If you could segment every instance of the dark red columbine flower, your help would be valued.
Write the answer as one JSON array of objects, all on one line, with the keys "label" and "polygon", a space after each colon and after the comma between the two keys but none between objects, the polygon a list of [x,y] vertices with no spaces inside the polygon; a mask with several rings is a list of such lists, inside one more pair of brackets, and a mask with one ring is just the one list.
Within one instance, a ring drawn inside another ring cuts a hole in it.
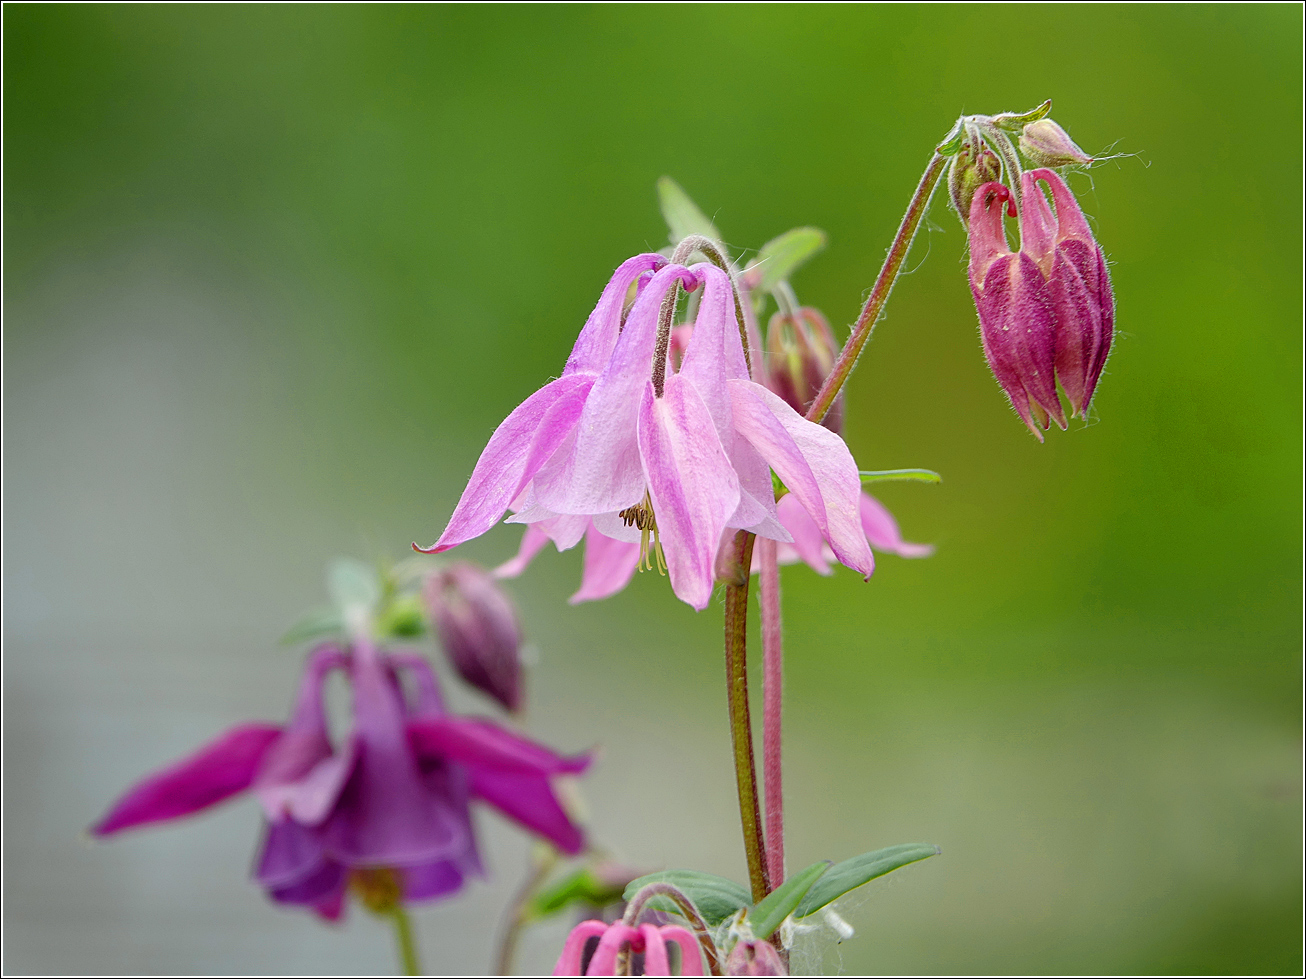
[{"label": "dark red columbine flower", "polygon": [[[566,758],[489,722],[445,714],[434,674],[421,656],[383,653],[365,640],[347,646],[322,645],[309,656],[295,708],[286,726],[258,723],[238,725],[182,761],[135,784],[90,831],[101,838],[132,827],[186,816],[250,789],[262,804],[268,824],[254,874],[273,900],[309,906],[328,919],[339,918],[351,875],[382,870],[394,875],[406,901],[430,900],[460,890],[466,876],[483,874],[469,811],[469,800],[481,799],[565,852],[575,854],[583,848],[583,834],[558,803],[551,778],[586,771],[589,755]],[[341,745],[331,743],[323,703],[323,683],[331,670],[341,670],[351,682],[354,698],[353,729]]]}]

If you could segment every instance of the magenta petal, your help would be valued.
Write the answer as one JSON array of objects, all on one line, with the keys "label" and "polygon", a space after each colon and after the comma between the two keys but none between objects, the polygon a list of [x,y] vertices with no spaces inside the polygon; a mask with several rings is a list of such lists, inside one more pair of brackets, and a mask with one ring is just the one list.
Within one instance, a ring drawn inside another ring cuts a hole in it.
[{"label": "magenta petal", "polygon": [[579,924],[570,932],[564,944],[564,948],[553,970],[553,976],[580,976],[584,950],[589,939],[601,936],[608,928],[607,922],[591,919]]},{"label": "magenta petal", "polygon": [[825,556],[826,551],[824,537],[820,528],[794,494],[788,492],[777,504],[780,520],[793,537],[792,545],[797,557],[818,573],[827,576],[834,572]]},{"label": "magenta petal", "polygon": [[869,577],[875,564],[860,524],[859,503],[861,488],[857,467],[845,443],[837,434],[798,415],[783,399],[753,382],[729,381],[737,431],[747,437],[815,521],[841,563]]},{"label": "magenta petal", "polygon": [[559,755],[538,743],[514,734],[491,722],[447,716],[415,719],[408,723],[408,737],[414,751],[421,756],[447,758],[478,768],[490,768],[504,772],[535,775],[578,774],[586,770],[593,759],[589,754],[568,757]]},{"label": "magenta petal", "polygon": [[592,522],[586,533],[583,577],[579,590],[569,598],[569,603],[573,604],[605,598],[622,590],[629,583],[639,563],[640,548],[637,543],[615,540],[599,532]]},{"label": "magenta petal", "polygon": [[637,929],[618,921],[609,927],[603,935],[596,949],[586,974],[594,976],[615,975],[616,959],[622,948],[632,942],[639,934]]},{"label": "magenta petal", "polygon": [[330,861],[324,863],[309,877],[298,883],[267,891],[269,896],[278,902],[311,906],[325,917],[329,917],[329,911],[341,905],[348,880],[347,868],[338,862]]},{"label": "magenta petal", "polygon": [[329,861],[319,836],[315,831],[290,820],[267,823],[254,877],[264,887],[270,890],[286,889],[303,884],[316,876]]},{"label": "magenta petal", "polygon": [[695,936],[687,929],[677,925],[665,925],[660,929],[663,939],[674,942],[679,945],[681,952],[681,966],[680,975],[685,976],[700,976],[704,974],[704,969],[701,945]]},{"label": "magenta petal", "polygon": [[667,266],[655,274],[634,304],[606,367],[596,380],[572,434],[535,476],[534,487],[538,503],[554,513],[590,515],[617,511],[641,502],[645,486],[641,469],[636,430],[641,392],[650,379],[658,315],[663,296],[679,279],[694,285],[695,278],[684,266]]},{"label": "magenta petal", "polygon": [[282,727],[269,724],[246,724],[231,729],[186,759],[140,782],[131,788],[89,832],[97,836],[106,836],[130,827],[181,817],[211,806],[249,788],[266,752],[282,736]]},{"label": "magenta petal", "polygon": [[550,382],[519,405],[496,429],[482,453],[447,527],[435,545],[423,550],[438,553],[486,532],[498,521],[525,485],[565,440],[577,422],[594,382],[593,374],[572,374]]},{"label": "magenta petal", "polygon": [[876,549],[892,553],[905,558],[916,558],[930,556],[935,548],[931,545],[911,543],[904,541],[895,520],[888,510],[877,500],[863,491],[861,496],[860,507],[862,527],[871,545]]},{"label": "magenta petal", "polygon": [[665,257],[655,253],[645,253],[630,258],[620,265],[605,288],[597,304],[577,338],[565,367],[564,376],[582,371],[597,373],[605,367],[621,331],[621,314],[630,285],[640,276],[667,265]]},{"label": "magenta petal", "polygon": [[[405,901],[421,901],[434,899],[459,890],[468,876],[483,876],[478,860],[456,859],[401,867]],[[474,849],[470,851],[474,857]]]},{"label": "magenta petal", "polygon": [[639,927],[644,940],[644,963],[643,974],[647,976],[671,976],[670,965],[665,942],[659,929],[655,924],[647,923]]},{"label": "magenta petal", "polygon": [[495,568],[491,573],[495,578],[513,578],[519,576],[543,547],[550,541],[547,533],[536,525],[528,525],[523,535],[522,542],[516,555]]},{"label": "magenta petal", "polygon": [[701,611],[709,603],[714,585],[714,562],[725,525],[739,504],[739,480],[718,438],[707,408],[693,385],[677,374],[667,379],[663,398],[655,398],[651,384],[646,384],[640,409],[639,436],[640,453],[673,591],[682,600]]},{"label": "magenta petal", "polygon": [[525,775],[493,769],[474,767],[471,774],[471,785],[473,794],[496,808],[523,827],[549,840],[562,851],[574,855],[584,848],[584,833],[571,820],[559,802],[547,779],[542,776]]}]

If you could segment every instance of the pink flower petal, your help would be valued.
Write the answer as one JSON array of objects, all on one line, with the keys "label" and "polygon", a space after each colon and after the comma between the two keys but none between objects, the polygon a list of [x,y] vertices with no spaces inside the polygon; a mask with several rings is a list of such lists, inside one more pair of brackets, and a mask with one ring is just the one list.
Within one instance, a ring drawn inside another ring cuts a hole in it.
[{"label": "pink flower petal", "polygon": [[861,527],[859,515],[860,479],[850,451],[838,435],[801,417],[783,399],[753,382],[733,380],[729,382],[736,429],[749,440],[812,517],[842,563],[869,578],[875,564]]},{"label": "pink flower petal", "polygon": [[559,802],[550,783],[545,778],[475,767],[471,771],[471,787],[474,795],[498,809],[506,816],[525,828],[552,842],[557,848],[569,854],[577,854],[584,848],[584,832],[575,825]]},{"label": "pink flower petal", "polygon": [[95,836],[106,836],[131,827],[185,816],[216,804],[248,788],[268,750],[282,735],[282,727],[270,724],[246,724],[232,728],[187,758],[133,786],[90,831]]},{"label": "pink flower petal", "polygon": [[599,532],[592,523],[586,534],[583,578],[580,589],[570,597],[569,603],[574,604],[606,598],[622,590],[629,583],[639,563],[640,549],[637,543],[615,540]]},{"label": "pink flower petal", "polygon": [[577,338],[565,367],[564,376],[580,372],[598,373],[606,365],[621,331],[621,314],[630,285],[640,276],[666,265],[666,259],[657,253],[645,253],[630,258],[620,265],[605,288],[597,304]]},{"label": "pink flower petal", "polygon": [[633,306],[607,365],[595,382],[572,433],[536,475],[534,485],[537,501],[552,512],[589,515],[617,511],[641,502],[645,487],[636,435],[641,390],[649,383],[659,308],[664,295],[679,279],[693,285],[696,279],[684,266],[667,266],[654,275]]},{"label": "pink flower petal", "polygon": [[445,716],[410,720],[408,727],[408,737],[413,749],[420,756],[451,759],[475,767],[482,767],[504,772],[536,775],[579,774],[587,769],[592,760],[592,755],[562,756],[535,742],[517,735],[489,721]]},{"label": "pink flower petal", "polygon": [[565,942],[564,947],[553,972],[553,976],[580,976],[583,953],[589,939],[601,936],[608,928],[607,922],[592,919],[582,922],[572,929]]},{"label": "pink flower petal", "polygon": [[777,504],[780,520],[793,536],[792,546],[796,556],[819,574],[827,576],[834,572],[826,557],[825,540],[820,528],[794,494],[788,492]]},{"label": "pink flower petal", "polygon": [[659,928],[651,923],[647,923],[638,928],[644,941],[644,961],[643,974],[647,976],[671,976],[670,965],[665,942]]},{"label": "pink flower petal", "polygon": [[617,956],[623,947],[634,941],[639,935],[638,930],[620,921],[610,926],[603,935],[587,969],[586,975],[592,976],[615,975],[615,965]]},{"label": "pink flower petal", "polygon": [[519,405],[496,429],[482,453],[447,527],[436,544],[422,550],[437,554],[484,533],[498,521],[526,484],[564,441],[574,428],[595,380],[593,374],[572,374],[550,382]]},{"label": "pink flower petal", "polygon": [[685,976],[700,976],[705,974],[701,946],[697,939],[689,930],[677,925],[667,925],[660,928],[663,939],[674,942],[680,946],[681,954],[681,968],[680,975]]},{"label": "pink flower petal", "polygon": [[667,379],[663,398],[655,398],[651,383],[646,383],[639,417],[639,449],[673,591],[682,600],[701,611],[709,603],[714,585],[713,565],[725,525],[739,504],[739,480],[716,434],[710,414],[693,385],[676,375]]},{"label": "pink flower petal", "polygon": [[491,574],[497,578],[513,578],[519,576],[543,547],[549,542],[549,536],[544,530],[536,525],[527,525],[517,555],[492,570]]},{"label": "pink flower petal", "polygon": [[920,558],[933,554],[935,548],[931,545],[911,543],[903,540],[896,521],[887,509],[876,499],[863,491],[861,496],[860,511],[862,526],[871,545],[876,549],[896,554],[905,558]]}]

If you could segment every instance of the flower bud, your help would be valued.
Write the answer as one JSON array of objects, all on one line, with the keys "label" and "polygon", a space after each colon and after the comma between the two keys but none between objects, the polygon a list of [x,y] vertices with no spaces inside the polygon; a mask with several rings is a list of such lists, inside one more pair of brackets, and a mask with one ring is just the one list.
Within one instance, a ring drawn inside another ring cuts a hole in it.
[{"label": "flower bud", "polygon": [[1036,167],[1056,167],[1074,164],[1090,164],[1094,158],[1088,155],[1072,140],[1061,126],[1051,119],[1043,118],[1024,126],[1019,139],[1019,149]]},{"label": "flower bud", "polygon": [[[781,313],[774,314],[769,323],[767,333],[768,362],[767,373],[768,386],[800,414],[805,414],[833,366],[839,351],[831,326],[819,311],[810,307],[798,307],[791,316]],[[841,393],[821,424],[837,433],[841,432],[843,417],[843,399]]]},{"label": "flower bud", "polygon": [[726,960],[724,971],[727,976],[788,976],[789,972],[776,948],[768,942],[749,938],[741,938],[735,945]]},{"label": "flower bud", "polygon": [[429,576],[424,589],[425,600],[442,645],[453,666],[464,680],[499,701],[510,711],[518,710],[521,703],[521,633],[514,608],[505,593],[488,573],[470,563],[456,563]]},{"label": "flower bud", "polygon": [[976,190],[985,183],[999,180],[1001,169],[997,156],[984,144],[975,145],[967,141],[953,158],[948,175],[949,194],[953,205],[964,224],[968,224],[971,206]]}]

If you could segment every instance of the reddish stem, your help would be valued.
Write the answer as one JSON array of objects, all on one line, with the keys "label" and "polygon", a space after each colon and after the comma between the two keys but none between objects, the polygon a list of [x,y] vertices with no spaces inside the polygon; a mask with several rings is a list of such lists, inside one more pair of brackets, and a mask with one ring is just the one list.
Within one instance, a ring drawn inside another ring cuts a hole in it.
[{"label": "reddish stem", "polygon": [[785,881],[784,819],[782,768],[783,649],[780,590],[776,541],[760,537],[757,542],[760,565],[759,581],[762,628],[764,699],[763,706],[763,780],[765,805],[767,862],[771,887],[777,887]]}]

